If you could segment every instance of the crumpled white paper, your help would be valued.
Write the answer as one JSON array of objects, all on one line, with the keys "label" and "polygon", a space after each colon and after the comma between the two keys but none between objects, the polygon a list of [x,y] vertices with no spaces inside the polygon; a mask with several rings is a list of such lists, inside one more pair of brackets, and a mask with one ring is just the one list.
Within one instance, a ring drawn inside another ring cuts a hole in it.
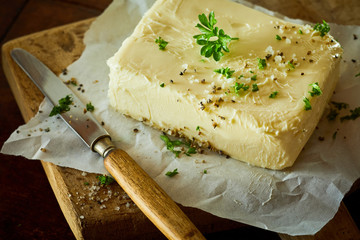
[{"label": "crumpled white paper", "polygon": [[[68,74],[60,76],[64,81],[74,77],[82,84],[83,93],[73,86],[69,86],[84,103],[91,101],[95,107],[94,115],[100,121],[104,121],[105,127],[110,133],[118,146],[130,154],[150,176],[154,178],[165,191],[177,202],[183,205],[199,208],[215,215],[273,231],[295,235],[315,234],[334,216],[344,195],[360,175],[360,119],[341,122],[337,119],[331,122],[326,119],[326,112],[313,135],[298,158],[294,166],[283,171],[273,171],[250,166],[237,160],[229,159],[211,152],[175,158],[160,139],[161,132],[126,117],[109,108],[107,99],[108,79],[108,69],[106,62],[119,48],[123,40],[130,35],[138,22],[155,0],[132,0],[127,1],[115,0],[91,26],[84,39],[86,48],[80,59],[68,67]],[[53,106],[45,99],[40,108],[42,112],[38,114],[25,125],[21,126],[14,132],[3,146],[1,152],[6,154],[21,155],[31,159],[41,159],[62,166],[70,167],[89,172],[106,173],[102,159],[99,155],[90,151],[85,145],[61,120],[47,115]],[[350,61],[360,56],[360,40],[354,40],[353,34],[360,36],[360,27],[331,24],[331,34],[340,41],[344,48],[341,78],[332,100],[350,104],[349,109],[341,111],[340,116],[349,114],[349,110],[360,106],[360,77],[354,77],[360,70],[359,63]],[[177,169],[179,174],[169,179],[164,173]],[[268,14],[280,16],[263,8],[244,3]],[[284,18],[289,21],[305,22]],[[46,153],[39,149],[46,148]],[[325,140],[319,141],[319,136]],[[138,133],[133,132],[136,127]]]}]

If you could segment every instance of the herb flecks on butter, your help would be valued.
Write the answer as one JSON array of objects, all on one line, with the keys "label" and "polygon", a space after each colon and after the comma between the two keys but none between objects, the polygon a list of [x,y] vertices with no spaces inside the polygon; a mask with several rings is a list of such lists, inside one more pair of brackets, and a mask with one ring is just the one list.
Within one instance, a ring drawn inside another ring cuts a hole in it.
[{"label": "herb flecks on butter", "polygon": [[155,40],[155,43],[159,45],[159,50],[165,50],[165,49],[167,45],[169,43],[160,37],[159,38]]},{"label": "herb flecks on butter", "polygon": [[252,84],[252,92],[256,92],[259,91],[258,85],[255,83],[256,84]]},{"label": "herb flecks on butter", "polygon": [[231,78],[232,76],[235,71],[236,70],[232,70],[228,67],[225,68],[217,69],[214,70],[214,72],[224,75],[227,78]]},{"label": "herb flecks on butter", "polygon": [[234,86],[231,87],[234,89],[234,93],[237,95],[240,95],[241,91],[241,90],[245,92],[246,91],[249,89],[249,86],[244,84],[245,83],[240,83],[236,82]]},{"label": "herb flecks on butter", "polygon": [[310,91],[309,92],[312,97],[315,96],[320,96],[322,94],[322,90],[320,88],[318,84],[318,82],[308,85],[312,87],[312,90]]},{"label": "herb flecks on butter", "polygon": [[330,30],[330,27],[324,19],[322,23],[318,23],[314,26],[314,30],[319,32],[321,37],[325,36]]},{"label": "herb flecks on butter", "polygon": [[65,96],[67,97],[62,98],[58,101],[59,105],[54,106],[52,110],[49,115],[50,117],[52,116],[66,112],[70,110],[70,106],[73,102],[72,97],[71,99],[70,95]]},{"label": "herb flecks on butter", "polygon": [[[217,22],[215,15],[212,10],[209,14],[208,19],[204,13],[198,16],[200,22],[195,26],[199,29],[202,34],[192,36],[196,39],[196,43],[203,46],[200,51],[201,55],[207,58],[213,57],[215,61],[219,61],[224,54],[222,51],[229,52],[228,44],[233,40],[238,40],[238,38],[233,38],[228,35],[224,33],[224,30],[214,26]],[[214,37],[218,38],[215,40],[209,40]]]},{"label": "herb flecks on butter", "polygon": [[276,40],[282,40],[282,38],[278,35],[276,35],[275,39],[276,37]]},{"label": "herb flecks on butter", "polygon": [[269,98],[272,98],[273,99],[277,97],[278,93],[278,91],[276,91],[272,92],[269,96]]},{"label": "herb flecks on butter", "polygon": [[[312,87],[311,91],[309,91],[310,96],[312,97],[316,96],[320,96],[322,94],[322,90],[321,90],[319,85],[317,81],[316,83],[313,83],[308,86],[311,86]],[[312,109],[311,104],[309,98],[305,97],[304,96],[303,101],[305,105],[305,110],[307,111]]]},{"label": "herb flecks on butter", "polygon": [[267,66],[266,61],[266,59],[257,58],[258,62],[258,67],[259,69],[263,69]]},{"label": "herb flecks on butter", "polygon": [[303,101],[305,105],[304,107],[306,111],[313,109],[312,108],[310,101],[306,96],[305,98],[304,96]]},{"label": "herb flecks on butter", "polygon": [[295,69],[295,68],[294,64],[290,61],[289,60],[288,65],[291,67],[289,68]]}]

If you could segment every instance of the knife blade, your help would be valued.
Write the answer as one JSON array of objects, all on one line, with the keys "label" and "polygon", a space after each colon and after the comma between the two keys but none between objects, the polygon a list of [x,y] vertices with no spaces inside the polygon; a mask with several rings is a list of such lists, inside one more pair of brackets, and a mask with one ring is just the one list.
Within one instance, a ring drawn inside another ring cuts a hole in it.
[{"label": "knife blade", "polygon": [[110,134],[104,129],[89,111],[84,111],[85,105],[77,97],[48,67],[35,57],[23,49],[16,48],[11,51],[11,55],[14,60],[29,77],[47,98],[56,106],[58,101],[66,96],[71,96],[73,103],[68,111],[58,114],[65,122],[83,141],[91,150],[97,152],[104,157],[104,163],[105,167],[134,202],[142,211],[157,227],[168,239],[205,239],[200,232],[179,207],[165,192],[127,153],[120,149],[116,149],[111,140]]}]

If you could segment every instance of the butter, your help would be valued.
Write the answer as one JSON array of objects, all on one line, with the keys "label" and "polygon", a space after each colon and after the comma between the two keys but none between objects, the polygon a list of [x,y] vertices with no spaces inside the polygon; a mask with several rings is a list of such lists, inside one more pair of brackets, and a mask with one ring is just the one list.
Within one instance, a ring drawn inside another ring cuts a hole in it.
[{"label": "butter", "polygon": [[[158,0],[144,16],[130,37],[125,40],[117,53],[107,61],[110,70],[109,97],[110,103],[116,110],[137,120],[144,121],[165,132],[175,132],[200,144],[209,145],[229,156],[256,166],[272,169],[281,169],[292,166],[294,162],[315,128],[335,88],[339,75],[339,64],[342,51],[341,46],[328,34],[322,37],[310,27],[290,23],[254,10],[234,2],[213,0]],[[230,51],[217,62],[212,58],[205,58],[200,55],[201,46],[197,45],[193,36],[201,33],[195,26],[199,22],[198,15],[204,13],[208,15],[210,11],[214,11],[217,22],[216,26],[224,30],[226,34],[239,39],[232,41],[228,46]],[[227,67],[236,71],[228,78],[213,71]],[[313,88],[309,85],[317,82],[323,93],[319,96],[309,96]],[[164,50],[160,50],[155,41],[160,37],[169,43]],[[237,94],[234,89],[235,83],[250,87],[245,91],[240,89]],[[312,110],[305,110],[304,97],[309,99]],[[266,59],[266,67],[259,69],[258,59]],[[274,98],[269,97],[273,92],[278,92]],[[275,39],[278,34],[282,40]]]}]

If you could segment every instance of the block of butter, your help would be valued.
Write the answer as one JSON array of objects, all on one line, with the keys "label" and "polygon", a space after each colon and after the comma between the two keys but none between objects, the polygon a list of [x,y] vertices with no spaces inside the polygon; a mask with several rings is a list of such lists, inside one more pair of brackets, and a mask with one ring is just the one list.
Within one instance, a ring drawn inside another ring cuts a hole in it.
[{"label": "block of butter", "polygon": [[[208,146],[228,156],[256,166],[272,169],[281,169],[292,166],[297,157],[315,128],[335,88],[339,75],[339,64],[342,51],[340,44],[328,33],[328,25],[324,22],[316,28],[290,23],[227,0],[158,0],[143,17],[131,36],[126,39],[117,53],[107,61],[110,70],[109,97],[111,106],[120,112],[133,118],[147,123],[160,130],[183,136],[203,146]],[[217,33],[225,34],[234,38],[225,44],[229,51],[222,51],[216,60],[201,50],[203,46],[219,39],[216,34],[199,45],[193,36],[202,34],[196,24],[209,23],[207,27],[214,29],[218,27]],[[204,13],[207,20],[200,22],[198,16]]]}]

